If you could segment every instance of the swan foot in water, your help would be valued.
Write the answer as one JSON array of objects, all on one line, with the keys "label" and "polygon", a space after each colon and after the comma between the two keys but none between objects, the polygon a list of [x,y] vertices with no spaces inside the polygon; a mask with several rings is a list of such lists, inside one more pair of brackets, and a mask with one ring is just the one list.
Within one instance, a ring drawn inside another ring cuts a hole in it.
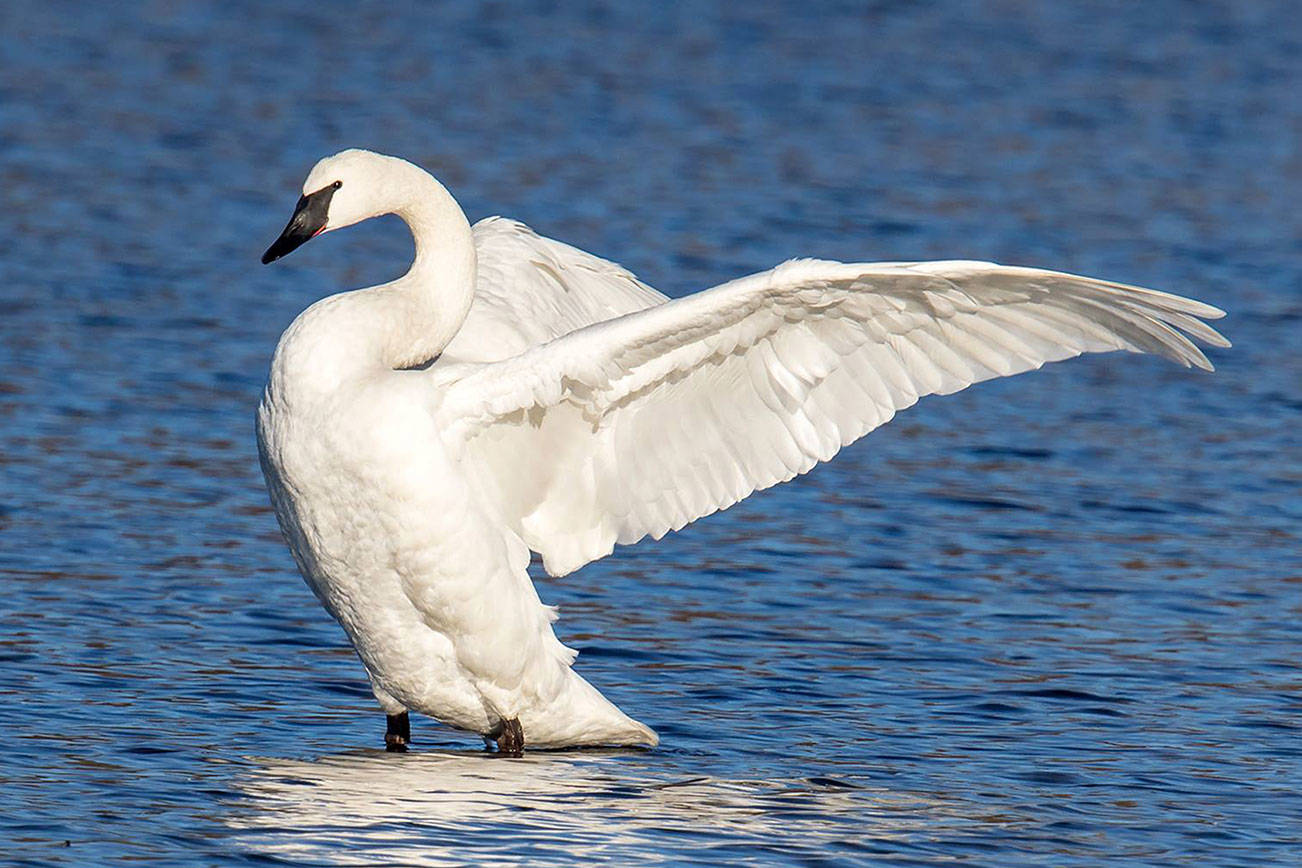
[{"label": "swan foot in water", "polygon": [[519,757],[523,755],[524,741],[523,729],[517,717],[510,720],[502,721],[501,729],[495,738],[497,745],[497,752],[500,756],[509,757]]},{"label": "swan foot in water", "polygon": [[409,715],[405,711],[399,714],[387,716],[387,727],[385,737],[386,752],[407,752],[407,746],[411,739]]}]

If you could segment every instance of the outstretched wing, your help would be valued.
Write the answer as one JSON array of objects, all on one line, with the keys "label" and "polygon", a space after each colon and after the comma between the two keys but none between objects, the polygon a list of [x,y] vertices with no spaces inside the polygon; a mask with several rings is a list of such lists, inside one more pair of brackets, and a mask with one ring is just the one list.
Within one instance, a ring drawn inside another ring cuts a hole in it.
[{"label": "outstretched wing", "polygon": [[473,367],[440,386],[444,396],[438,410],[447,442],[507,524],[541,555],[551,574],[564,574],[646,535],[659,536],[808,470],[928,394],[950,394],[984,379],[1015,374],[1083,353],[1119,350],[1159,353],[1187,366],[1212,367],[1190,337],[1217,347],[1230,344],[1203,321],[1224,315],[1214,307],[1171,294],[1055,272],[966,261],[857,264],[798,259],[762,273],[575,331],[501,362]]},{"label": "outstretched wing", "polygon": [[443,351],[444,360],[488,362],[509,358],[527,349],[589,325],[666,302],[668,298],[640,281],[623,267],[563,243],[540,236],[522,222],[491,216],[472,227],[477,257],[477,282],[473,303],[461,330]]}]

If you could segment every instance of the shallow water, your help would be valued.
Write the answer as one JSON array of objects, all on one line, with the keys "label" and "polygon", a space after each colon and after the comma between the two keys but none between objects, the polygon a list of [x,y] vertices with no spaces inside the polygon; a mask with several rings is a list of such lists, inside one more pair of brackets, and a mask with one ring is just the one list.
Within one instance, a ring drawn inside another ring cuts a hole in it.
[{"label": "shallow water", "polygon": [[[1302,30],[1290,4],[1072,4],[1071,11],[1002,3],[670,4],[661,11],[580,4],[445,4],[416,13],[325,1],[277,12],[254,3],[76,4],[55,1],[0,6],[0,670],[0,861],[36,865],[118,862],[322,864],[613,861],[937,864],[1282,863],[1302,859],[1301,547],[1302,239]],[[537,754],[507,762],[425,719],[414,720],[418,752],[394,757],[377,750],[383,726],[356,660],[296,575],[267,506],[254,454],[251,417],[277,334],[316,296],[397,274],[411,245],[392,220],[329,237],[264,270],[256,258],[281,228],[312,161],[349,144],[406,155],[437,172],[474,218],[500,212],[622,263],[676,295],[802,254],[846,259],[981,258],[1044,265],[1183,292],[1225,307],[1234,350],[1214,352],[1215,376],[1129,355],[1085,359],[921,404],[815,472],[669,537],[539,585],[585,675],[664,738],[656,751]]]}]

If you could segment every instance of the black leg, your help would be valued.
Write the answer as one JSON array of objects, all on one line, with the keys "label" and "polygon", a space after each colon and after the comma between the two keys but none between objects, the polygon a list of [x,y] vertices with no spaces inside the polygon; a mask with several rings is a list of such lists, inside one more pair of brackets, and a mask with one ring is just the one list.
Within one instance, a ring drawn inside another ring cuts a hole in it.
[{"label": "black leg", "polygon": [[393,752],[405,752],[411,739],[409,714],[405,711],[397,715],[388,715],[385,739],[386,751]]},{"label": "black leg", "polygon": [[518,757],[522,756],[524,745],[524,735],[519,719],[511,719],[502,722],[501,730],[496,737],[498,752],[500,756]]}]

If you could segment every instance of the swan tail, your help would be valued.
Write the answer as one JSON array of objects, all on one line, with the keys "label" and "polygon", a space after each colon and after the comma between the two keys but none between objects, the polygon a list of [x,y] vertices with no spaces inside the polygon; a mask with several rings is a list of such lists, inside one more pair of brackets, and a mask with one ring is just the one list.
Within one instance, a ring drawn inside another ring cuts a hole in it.
[{"label": "swan tail", "polygon": [[523,720],[526,749],[533,747],[541,749],[588,746],[634,746],[655,747],[659,742],[659,737],[652,729],[628,716],[606,698],[586,680],[572,670],[568,670],[565,685],[555,701],[533,721]]}]

